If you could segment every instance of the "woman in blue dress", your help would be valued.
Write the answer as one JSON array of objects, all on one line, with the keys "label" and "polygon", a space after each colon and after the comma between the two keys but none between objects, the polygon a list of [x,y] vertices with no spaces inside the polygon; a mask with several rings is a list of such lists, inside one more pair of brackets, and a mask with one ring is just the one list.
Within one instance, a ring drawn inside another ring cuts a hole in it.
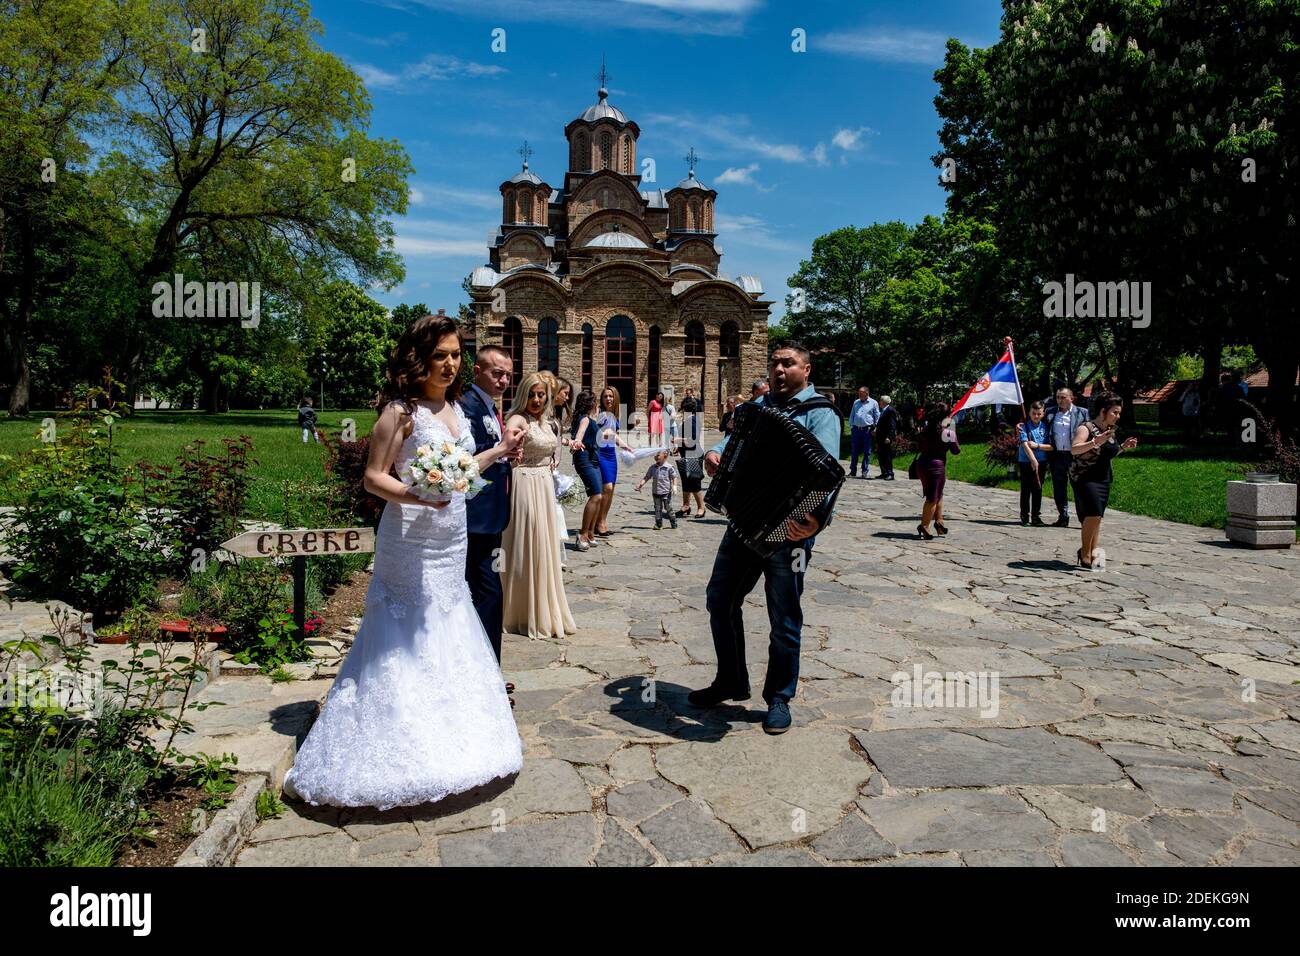
[{"label": "woman in blue dress", "polygon": [[597,439],[598,461],[603,486],[601,506],[597,520],[595,534],[600,537],[607,537],[611,533],[608,527],[607,517],[612,504],[618,469],[618,449],[632,450],[619,436],[619,420],[620,398],[617,389],[609,384],[601,392],[599,413],[597,419],[599,430]]}]

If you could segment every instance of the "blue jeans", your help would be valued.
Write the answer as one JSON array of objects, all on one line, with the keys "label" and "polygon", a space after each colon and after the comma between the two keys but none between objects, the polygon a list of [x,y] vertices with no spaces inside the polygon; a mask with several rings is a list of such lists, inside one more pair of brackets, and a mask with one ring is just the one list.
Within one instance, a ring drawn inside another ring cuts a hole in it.
[{"label": "blue jeans", "polygon": [[851,442],[852,454],[850,468],[850,475],[857,474],[857,464],[860,453],[863,461],[862,468],[863,475],[867,474],[870,464],[872,437],[870,427],[864,427],[852,426],[851,431]]},{"label": "blue jeans", "polygon": [[744,601],[761,576],[765,578],[765,590],[770,626],[768,667],[762,697],[770,705],[775,696],[790,700],[797,692],[800,641],[803,618],[801,604],[805,571],[794,569],[795,553],[802,552],[805,570],[811,556],[813,538],[787,544],[767,558],[761,557],[738,539],[728,529],[719,545],[707,591],[706,605],[709,613],[718,666],[715,684],[734,690],[748,689],[749,685],[745,656],[745,643],[742,607]]}]

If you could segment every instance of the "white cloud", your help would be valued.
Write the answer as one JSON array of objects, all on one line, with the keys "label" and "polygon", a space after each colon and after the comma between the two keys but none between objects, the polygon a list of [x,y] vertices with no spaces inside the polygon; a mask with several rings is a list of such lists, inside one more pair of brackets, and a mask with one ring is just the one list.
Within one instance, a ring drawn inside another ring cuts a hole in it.
[{"label": "white cloud", "polygon": [[405,65],[396,73],[363,63],[355,63],[353,67],[369,88],[395,89],[401,92],[426,80],[440,81],[462,77],[474,78],[499,74],[506,72],[505,67],[462,60],[458,57],[442,54],[429,54],[418,62]]},{"label": "white cloud", "polygon": [[748,214],[739,215],[718,213],[715,218],[715,226],[719,234],[719,241],[725,247],[749,247],[791,254],[805,254],[807,250],[806,246],[775,234],[769,224],[759,216]]},{"label": "white cloud", "polygon": [[525,22],[555,22],[573,29],[593,31],[623,30],[642,31],[646,30],[701,35],[736,35],[742,33],[747,16],[762,5],[762,0],[599,0],[532,0],[522,3],[517,0],[368,0],[410,12],[409,7],[413,6],[485,20],[495,25]]},{"label": "white cloud", "polygon": [[827,149],[825,143],[819,141],[812,151],[811,156],[812,159],[818,166],[827,164]]},{"label": "white cloud", "polygon": [[434,183],[423,183],[411,189],[411,204],[419,206],[429,205],[442,207],[449,206],[469,207],[475,209],[498,209],[503,201],[499,193],[458,187]]},{"label": "white cloud", "polygon": [[487,259],[486,236],[489,232],[482,221],[455,221],[405,218],[395,222],[396,235],[394,241],[394,248],[400,255],[416,258],[467,258],[473,260],[473,264],[485,263]]},{"label": "white cloud", "polygon": [[855,129],[842,128],[836,131],[832,139],[832,144],[846,151],[858,151],[864,147],[862,137],[866,134],[875,134],[874,130],[866,126]]},{"label": "white cloud", "polygon": [[889,62],[926,64],[937,67],[942,63],[948,38],[946,34],[911,29],[863,28],[854,31],[837,30],[815,35],[810,45],[836,53],[867,59]]},{"label": "white cloud", "polygon": [[733,126],[742,125],[744,120],[736,118],[724,124],[714,121],[700,121],[690,117],[665,114],[649,114],[645,120],[645,124],[658,123],[675,127],[681,131],[706,141],[714,143],[734,153],[752,155],[756,154],[762,157],[790,163],[824,162],[824,146],[822,160],[817,159],[816,150],[809,150],[796,144],[772,142],[752,134],[734,132]]},{"label": "white cloud", "polygon": [[720,184],[738,183],[749,185],[754,185],[753,175],[759,168],[759,164],[755,163],[739,168],[731,166],[715,178],[715,183]]}]

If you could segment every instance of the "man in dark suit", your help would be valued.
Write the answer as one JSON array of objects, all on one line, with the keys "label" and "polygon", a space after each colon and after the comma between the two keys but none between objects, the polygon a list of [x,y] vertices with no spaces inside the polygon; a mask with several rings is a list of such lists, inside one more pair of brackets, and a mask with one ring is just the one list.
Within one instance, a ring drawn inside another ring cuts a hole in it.
[{"label": "man in dark suit", "polygon": [[888,395],[881,397],[879,417],[874,432],[877,445],[878,460],[881,471],[880,478],[886,480],[894,480],[893,461],[898,428],[898,413]]},{"label": "man in dark suit", "polygon": [[[496,559],[510,515],[509,489],[511,466],[505,459],[484,470],[482,477],[491,483],[467,503],[468,547],[465,572],[473,603],[500,663],[502,642],[503,592]],[[503,424],[497,405],[511,381],[513,363],[510,354],[499,346],[487,345],[478,350],[473,371],[473,383],[458,399],[469,423],[475,442],[475,454],[496,446],[503,434]]]}]

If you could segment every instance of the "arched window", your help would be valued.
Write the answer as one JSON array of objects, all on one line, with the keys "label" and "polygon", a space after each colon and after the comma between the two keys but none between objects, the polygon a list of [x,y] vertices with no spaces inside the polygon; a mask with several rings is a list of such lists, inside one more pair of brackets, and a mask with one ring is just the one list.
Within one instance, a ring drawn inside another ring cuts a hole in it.
[{"label": "arched window", "polygon": [[694,204],[686,203],[684,209],[685,217],[684,228],[688,230],[693,230],[696,228],[695,224],[694,213],[695,209]]},{"label": "arched window", "polygon": [[508,189],[504,191],[503,214],[503,223],[510,223],[514,221],[515,211],[515,194],[513,189]]},{"label": "arched window", "polygon": [[540,190],[535,193],[535,212],[532,222],[542,225],[548,225],[547,204],[550,197],[543,195],[543,191]]},{"label": "arched window", "polygon": [[610,133],[607,132],[600,135],[600,157],[601,169],[611,169],[613,153],[613,139]]},{"label": "arched window", "polygon": [[634,175],[633,163],[632,144],[632,139],[630,135],[625,135],[623,141],[623,170],[626,175]]},{"label": "arched window", "polygon": [[612,317],[607,324],[605,348],[606,356],[606,384],[614,386],[626,402],[634,402],[635,384],[636,335],[634,325],[627,316],[618,315]]},{"label": "arched window", "polygon": [[686,337],[685,346],[685,357],[690,358],[698,358],[703,359],[705,355],[705,335],[703,323],[698,320],[691,320],[686,323],[685,333]]},{"label": "arched window", "polygon": [[706,200],[704,209],[705,215],[705,231],[709,232],[713,232],[713,202]]},{"label": "arched window", "polygon": [[735,321],[725,321],[720,329],[719,353],[721,358],[739,358],[739,327]]},{"label": "arched window", "polygon": [[537,335],[538,347],[538,371],[548,370],[558,375],[559,363],[558,322],[552,318],[544,318],[539,322]]},{"label": "arched window", "polygon": [[690,207],[692,224],[689,228],[702,232],[704,228],[700,202],[697,200],[692,202]]},{"label": "arched window", "polygon": [[582,389],[587,390],[593,389],[593,364],[594,342],[594,331],[591,323],[584,323],[582,330]]},{"label": "arched window", "polygon": [[647,401],[654,399],[659,389],[660,371],[661,329],[656,325],[650,327],[648,338],[647,367]]},{"label": "arched window", "polygon": [[503,332],[502,347],[510,354],[513,364],[511,381],[503,397],[504,406],[508,408],[513,401],[516,388],[523,377],[523,331],[522,324],[517,317],[508,317],[503,324]]},{"label": "arched window", "polygon": [[574,159],[574,169],[578,171],[588,171],[590,168],[590,162],[589,141],[586,133],[582,132],[577,135],[575,149],[576,155]]},{"label": "arched window", "polygon": [[519,213],[515,222],[532,223],[532,195],[530,191],[522,189],[519,192]]}]

